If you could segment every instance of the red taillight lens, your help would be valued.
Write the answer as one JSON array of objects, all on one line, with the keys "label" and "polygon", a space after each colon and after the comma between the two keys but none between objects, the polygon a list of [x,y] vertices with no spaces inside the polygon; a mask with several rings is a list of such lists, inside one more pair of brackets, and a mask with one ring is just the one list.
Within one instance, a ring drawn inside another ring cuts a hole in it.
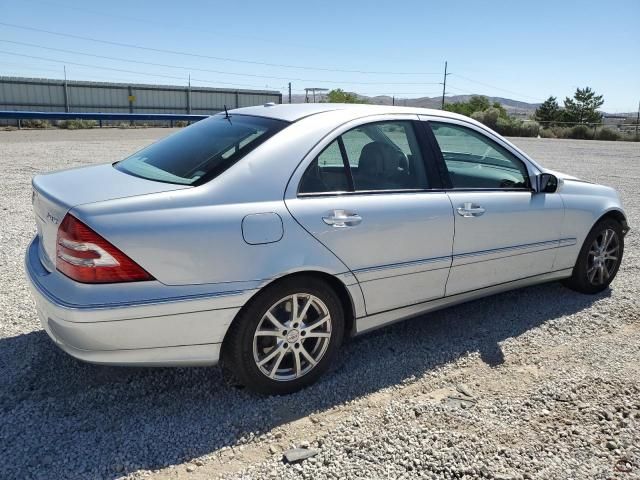
[{"label": "red taillight lens", "polygon": [[56,258],[56,266],[58,270],[74,280],[85,283],[108,283],[153,280],[152,276],[114,246],[72,215],[67,214],[60,225],[57,235]]}]

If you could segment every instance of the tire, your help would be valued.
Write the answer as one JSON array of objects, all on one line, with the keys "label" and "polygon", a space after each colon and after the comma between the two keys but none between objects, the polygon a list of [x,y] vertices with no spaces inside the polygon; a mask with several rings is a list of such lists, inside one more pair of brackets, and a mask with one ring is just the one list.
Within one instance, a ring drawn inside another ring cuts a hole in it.
[{"label": "tire", "polygon": [[[232,324],[223,343],[220,363],[225,377],[231,383],[242,386],[261,394],[288,394],[299,390],[315,382],[330,366],[336,357],[344,335],[344,313],[341,301],[335,291],[323,281],[309,276],[298,276],[285,279],[268,287],[256,295],[241,311]],[[297,310],[297,321],[293,316]]]},{"label": "tire", "polygon": [[[606,289],[616,276],[623,257],[624,245],[623,227],[617,220],[606,218],[596,223],[587,236],[574,266],[572,276],[562,282],[567,287],[580,293],[591,294],[598,293]],[[606,248],[602,251],[598,247],[604,244]]]}]

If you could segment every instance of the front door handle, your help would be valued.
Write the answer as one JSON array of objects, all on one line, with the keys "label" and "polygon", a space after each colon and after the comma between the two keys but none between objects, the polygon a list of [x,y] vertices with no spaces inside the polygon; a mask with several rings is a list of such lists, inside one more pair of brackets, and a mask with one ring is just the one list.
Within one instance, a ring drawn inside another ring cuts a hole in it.
[{"label": "front door handle", "polygon": [[354,212],[350,212],[345,210],[334,210],[327,215],[322,217],[323,221],[328,225],[330,225],[336,228],[341,228],[358,225],[362,222],[362,217]]},{"label": "front door handle", "polygon": [[477,217],[481,216],[485,213],[485,209],[479,205],[470,202],[466,202],[461,206],[456,209],[458,214],[466,218]]}]

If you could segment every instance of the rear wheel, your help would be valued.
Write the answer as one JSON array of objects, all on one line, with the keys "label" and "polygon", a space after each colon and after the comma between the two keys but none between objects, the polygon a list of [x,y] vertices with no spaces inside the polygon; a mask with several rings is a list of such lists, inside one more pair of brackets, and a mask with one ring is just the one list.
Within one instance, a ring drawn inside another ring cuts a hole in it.
[{"label": "rear wheel", "polygon": [[624,246],[623,228],[620,223],[612,219],[603,219],[594,226],[586,238],[574,267],[572,276],[563,282],[565,286],[582,293],[597,293],[606,289],[616,276],[623,256]]},{"label": "rear wheel", "polygon": [[326,283],[312,277],[292,277],[267,288],[252,299],[232,325],[223,346],[221,362],[225,376],[237,383],[260,393],[271,394],[284,394],[296,391],[316,381],[327,369],[335,358],[343,337],[344,325],[344,314],[339,297]]}]

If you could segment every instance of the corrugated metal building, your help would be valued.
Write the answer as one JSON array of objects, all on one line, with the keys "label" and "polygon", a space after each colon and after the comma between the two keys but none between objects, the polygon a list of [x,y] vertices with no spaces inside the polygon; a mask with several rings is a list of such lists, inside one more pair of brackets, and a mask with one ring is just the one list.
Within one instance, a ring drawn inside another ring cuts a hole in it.
[{"label": "corrugated metal building", "polygon": [[178,86],[79,81],[69,81],[50,79],[38,79],[11,77],[0,77],[0,110],[18,110],[56,112],[148,113],[211,114],[223,110],[225,105],[230,108],[258,105],[269,102],[282,103],[282,95],[279,91],[259,90],[244,90]]}]

